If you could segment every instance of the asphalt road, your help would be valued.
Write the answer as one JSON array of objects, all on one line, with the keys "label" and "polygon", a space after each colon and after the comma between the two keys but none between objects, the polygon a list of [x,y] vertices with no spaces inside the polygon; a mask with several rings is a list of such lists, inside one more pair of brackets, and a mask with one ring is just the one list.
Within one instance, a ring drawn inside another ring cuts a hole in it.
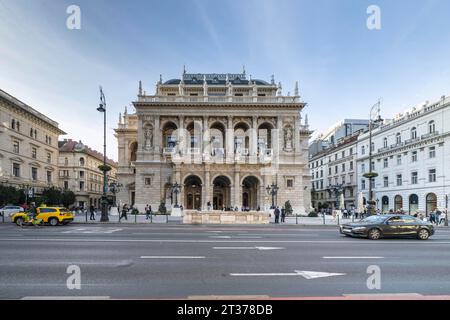
[{"label": "asphalt road", "polygon": [[[0,299],[44,298],[57,297],[162,299],[171,298],[213,298],[217,296],[231,298],[282,298],[327,297],[354,298],[377,297],[384,294],[400,294],[399,297],[424,298],[428,296],[444,298],[450,297],[450,228],[439,228],[434,236],[426,242],[413,239],[392,239],[375,241],[350,238],[340,235],[336,227],[314,226],[201,226],[173,225],[73,225],[53,227],[27,227],[21,228],[11,224],[0,225]],[[67,274],[67,269],[71,264],[80,267],[81,289],[68,289],[67,280],[72,274]],[[367,285],[369,265],[371,270],[380,269],[380,289],[369,289]]]}]

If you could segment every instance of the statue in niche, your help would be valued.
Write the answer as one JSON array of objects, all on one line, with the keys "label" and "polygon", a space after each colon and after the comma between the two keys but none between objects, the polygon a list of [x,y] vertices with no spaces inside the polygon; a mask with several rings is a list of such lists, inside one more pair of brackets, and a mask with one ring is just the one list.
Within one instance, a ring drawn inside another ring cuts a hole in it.
[{"label": "statue in niche", "polygon": [[285,150],[292,150],[293,148],[293,132],[292,127],[289,126],[284,129],[284,136]]},{"label": "statue in niche", "polygon": [[146,126],[144,132],[144,148],[145,150],[149,150],[152,148],[153,144],[153,128],[150,126]]}]

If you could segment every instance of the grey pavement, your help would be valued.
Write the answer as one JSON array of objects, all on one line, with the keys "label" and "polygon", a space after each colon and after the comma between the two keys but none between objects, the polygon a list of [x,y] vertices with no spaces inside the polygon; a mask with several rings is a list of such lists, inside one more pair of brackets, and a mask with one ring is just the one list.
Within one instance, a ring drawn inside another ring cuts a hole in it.
[{"label": "grey pavement", "polygon": [[[434,236],[426,242],[413,239],[389,239],[376,241],[350,238],[340,235],[336,226],[267,225],[263,226],[218,226],[170,224],[123,224],[71,224],[66,226],[18,227],[12,224],[0,224],[0,297],[13,299],[58,297],[123,298],[136,298],[149,299],[170,298],[253,297],[273,298],[336,297],[375,297],[394,294],[404,297],[450,297],[450,274],[447,269],[450,264],[450,228],[439,228]],[[72,275],[67,273],[67,268],[73,264],[80,268],[81,289],[68,289],[67,280]],[[367,269],[371,266],[378,266],[381,273],[381,289],[369,289],[367,283],[370,276]]]}]

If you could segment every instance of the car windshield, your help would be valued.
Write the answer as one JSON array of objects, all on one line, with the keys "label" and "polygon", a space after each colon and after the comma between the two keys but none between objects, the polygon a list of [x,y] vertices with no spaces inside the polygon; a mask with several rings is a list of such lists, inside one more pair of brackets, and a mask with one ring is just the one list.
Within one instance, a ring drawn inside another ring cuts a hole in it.
[{"label": "car windshield", "polygon": [[365,218],[361,220],[361,222],[372,223],[380,223],[382,222],[387,218],[383,216],[374,215]]}]

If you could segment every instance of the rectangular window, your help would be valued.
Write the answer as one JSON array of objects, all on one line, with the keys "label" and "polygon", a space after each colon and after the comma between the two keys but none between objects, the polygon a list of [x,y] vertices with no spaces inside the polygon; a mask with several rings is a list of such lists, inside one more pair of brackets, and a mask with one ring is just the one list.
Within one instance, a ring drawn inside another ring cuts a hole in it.
[{"label": "rectangular window", "polygon": [[429,172],[429,182],[436,182],[436,169],[430,169]]},{"label": "rectangular window", "polygon": [[353,148],[350,148],[349,150],[349,154],[352,155],[353,155]]},{"label": "rectangular window", "polygon": [[15,153],[19,153],[19,143],[18,141],[14,141],[13,144],[13,152]]},{"label": "rectangular window", "polygon": [[342,172],[345,172],[345,163],[343,163],[342,166]]},{"label": "rectangular window", "polygon": [[402,163],[402,156],[401,155],[397,155],[397,165],[401,165]]},{"label": "rectangular window", "polygon": [[418,173],[416,172],[412,172],[411,175],[411,184],[417,184],[418,182]]},{"label": "rectangular window", "polygon": [[365,173],[365,164],[363,164],[365,163],[361,164],[361,172],[364,173]]},{"label": "rectangular window", "polygon": [[68,181],[64,181],[64,189],[67,190],[68,190],[69,186],[69,185]]},{"label": "rectangular window", "polygon": [[335,166],[335,174],[339,173],[338,172],[338,166]]},{"label": "rectangular window", "polygon": [[84,178],[84,171],[79,171],[79,178],[82,179]]},{"label": "rectangular window", "polygon": [[79,183],[79,187],[80,191],[84,191],[84,185],[85,187],[84,181],[80,181]]},{"label": "rectangular window", "polygon": [[349,164],[350,168],[348,169],[353,170],[353,162],[352,160]]},{"label": "rectangular window", "polygon": [[293,188],[293,179],[287,179],[286,182],[286,187],[289,188]]},{"label": "rectangular window", "polygon": [[435,158],[436,156],[436,152],[435,147],[430,147],[429,150],[429,158]]},{"label": "rectangular window", "polygon": [[49,163],[51,163],[51,157],[52,159],[51,154],[52,153],[47,153],[47,163],[51,164]]},{"label": "rectangular window", "polygon": [[32,170],[32,179],[33,181],[37,181],[38,177],[38,173],[37,168],[33,167],[31,168]]},{"label": "rectangular window", "polygon": [[365,153],[365,148],[363,145],[361,148],[361,154],[364,155]]},{"label": "rectangular window", "polygon": [[50,183],[52,182],[52,172],[51,171],[47,171],[47,182]]},{"label": "rectangular window", "polygon": [[38,158],[37,157],[37,149],[34,147],[32,147],[31,157],[34,159]]},{"label": "rectangular window", "polygon": [[20,177],[20,164],[14,163],[13,164],[13,176],[16,177]]},{"label": "rectangular window", "polygon": [[342,151],[342,158],[346,157],[345,156],[345,151]]},{"label": "rectangular window", "polygon": [[383,161],[383,166],[384,168],[388,168],[388,158],[385,158]]},{"label": "rectangular window", "polygon": [[417,151],[413,151],[412,153],[411,160],[413,162],[417,162]]},{"label": "rectangular window", "polygon": [[366,186],[365,183],[365,179],[362,179],[361,182],[361,189],[364,190],[365,190]]},{"label": "rectangular window", "polygon": [[145,178],[145,180],[144,181],[146,186],[150,186],[151,184],[151,178]]},{"label": "rectangular window", "polygon": [[389,180],[387,176],[386,176],[384,177],[383,178],[383,185],[386,189],[389,185]]},{"label": "rectangular window", "polygon": [[397,186],[402,186],[402,176],[403,175],[399,174],[396,176]]},{"label": "rectangular window", "polygon": [[371,162],[371,169],[370,170],[371,172],[375,170],[375,162]]},{"label": "rectangular window", "polygon": [[332,172],[331,166],[329,169],[329,175],[333,174],[332,173],[331,170]]}]

